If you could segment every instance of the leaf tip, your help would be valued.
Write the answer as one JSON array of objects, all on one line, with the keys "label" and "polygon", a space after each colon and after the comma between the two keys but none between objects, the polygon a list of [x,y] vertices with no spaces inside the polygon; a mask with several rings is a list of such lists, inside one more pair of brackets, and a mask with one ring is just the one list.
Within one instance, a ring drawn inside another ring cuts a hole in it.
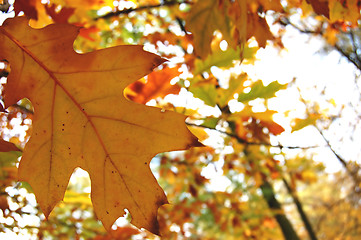
[{"label": "leaf tip", "polygon": [[205,145],[201,143],[197,137],[193,136],[190,144],[188,144],[186,148],[188,149],[192,147],[205,147]]},{"label": "leaf tip", "polygon": [[50,215],[51,210],[48,206],[48,208],[45,208],[43,211],[44,217],[45,215],[45,217],[46,222],[49,218],[49,214]]},{"label": "leaf tip", "polygon": [[168,60],[164,58],[162,58],[159,56],[157,54],[153,62],[152,69],[152,70],[156,67],[164,63],[165,62],[169,61]]}]

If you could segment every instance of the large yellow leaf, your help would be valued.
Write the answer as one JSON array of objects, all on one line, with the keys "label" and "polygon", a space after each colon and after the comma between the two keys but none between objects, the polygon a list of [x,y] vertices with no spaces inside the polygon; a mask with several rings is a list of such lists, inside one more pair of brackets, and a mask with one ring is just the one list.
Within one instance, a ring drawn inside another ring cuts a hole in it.
[{"label": "large yellow leaf", "polygon": [[33,133],[25,148],[19,168],[19,178],[31,184],[44,215],[48,216],[56,204],[63,198],[70,176],[75,168],[80,167],[86,170],[90,175],[92,191],[91,196],[96,214],[108,231],[116,219],[124,214],[124,208],[128,209],[132,217],[132,223],[138,227],[143,227],[158,234],[157,211],[159,207],[167,202],[166,196],[152,174],[149,166],[151,158],[158,153],[166,151],[186,149],[192,146],[200,145],[196,137],[191,134],[184,123],[185,116],[176,113],[149,107],[126,100],[123,95],[124,88],[132,82],[151,72],[153,68],[163,62],[161,58],[153,54],[143,51],[141,46],[121,46],[100,50],[85,54],[77,54],[73,49],[73,42],[79,31],[78,27],[65,24],[53,24],[39,30],[29,27],[26,19],[21,17],[6,20],[0,30],[0,59],[5,59],[12,65],[6,88],[5,105],[9,106],[26,97],[30,99],[34,106]]}]

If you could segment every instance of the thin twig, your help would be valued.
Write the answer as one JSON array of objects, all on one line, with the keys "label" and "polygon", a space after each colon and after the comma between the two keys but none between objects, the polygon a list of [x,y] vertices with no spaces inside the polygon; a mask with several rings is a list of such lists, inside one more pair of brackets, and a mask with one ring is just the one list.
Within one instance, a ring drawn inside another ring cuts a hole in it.
[{"label": "thin twig", "polygon": [[272,147],[283,149],[283,148],[292,149],[309,149],[323,147],[325,146],[288,146],[280,144],[274,145],[270,143],[264,142],[254,142],[248,141],[234,134],[224,131],[209,127],[203,125],[199,125],[191,123],[185,123],[189,126],[204,128],[216,131],[220,133],[236,139],[239,143],[247,145],[258,145]]},{"label": "thin twig", "polygon": [[178,2],[180,1],[166,1],[159,4],[150,5],[140,6],[135,8],[131,8],[120,10],[114,11],[101,16],[96,17],[95,20],[100,19],[106,19],[111,17],[118,16],[124,14],[128,14],[132,12],[142,11],[144,10],[148,10],[152,9],[166,6],[170,6],[184,4],[192,4],[193,2],[185,0],[185,1]]}]

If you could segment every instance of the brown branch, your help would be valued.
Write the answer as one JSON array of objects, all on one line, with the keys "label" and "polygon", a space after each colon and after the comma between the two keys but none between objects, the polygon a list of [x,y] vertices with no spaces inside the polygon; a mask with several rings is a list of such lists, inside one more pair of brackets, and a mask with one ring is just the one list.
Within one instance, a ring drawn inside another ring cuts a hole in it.
[{"label": "brown branch", "polygon": [[193,2],[185,0],[180,2],[178,1],[166,1],[159,4],[150,5],[140,6],[136,8],[131,8],[120,10],[114,11],[101,16],[96,17],[95,20],[101,19],[106,19],[111,17],[118,16],[124,14],[128,14],[132,12],[136,12],[146,10],[148,10],[161,7],[168,6],[178,5],[183,4],[193,4]]},{"label": "brown branch", "polygon": [[241,138],[235,134],[234,134],[224,131],[209,127],[203,125],[199,125],[191,123],[185,123],[189,126],[204,128],[216,131],[220,133],[236,139],[239,143],[247,145],[258,145],[263,146],[274,147],[282,149],[284,148],[289,149],[309,149],[323,147],[325,146],[288,146],[280,144],[275,145],[265,142],[254,142],[248,141],[242,138]]},{"label": "brown branch", "polygon": [[312,227],[311,223],[308,218],[308,217],[303,208],[302,204],[299,199],[297,195],[291,187],[285,178],[282,178],[283,182],[285,185],[288,192],[291,196],[296,206],[302,220],[306,229],[311,240],[317,240],[317,237]]},{"label": "brown branch", "polygon": [[[340,45],[336,43],[334,46],[335,49],[350,62],[357,68],[361,70],[361,66],[359,62],[352,57],[351,54],[350,54],[343,50],[341,46],[338,46]],[[355,52],[356,56],[358,55]]]},{"label": "brown branch", "polygon": [[273,187],[268,181],[264,180],[263,184],[260,187],[263,197],[266,201],[270,209],[275,212],[275,216],[274,216],[280,227],[283,234],[285,240],[300,240],[300,239],[293,227],[292,224],[287,217],[283,212],[282,206],[280,202],[277,199]]}]

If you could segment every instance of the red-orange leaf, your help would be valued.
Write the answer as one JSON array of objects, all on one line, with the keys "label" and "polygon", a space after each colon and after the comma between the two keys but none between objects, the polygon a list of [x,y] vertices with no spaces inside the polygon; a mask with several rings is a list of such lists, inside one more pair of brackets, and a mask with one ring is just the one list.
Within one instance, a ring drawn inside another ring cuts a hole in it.
[{"label": "red-orange leaf", "polygon": [[329,10],[328,1],[320,0],[306,0],[307,3],[311,4],[312,8],[314,9],[315,13],[326,16],[328,19],[329,17]]},{"label": "red-orange leaf", "polygon": [[92,191],[91,196],[96,214],[108,231],[116,219],[124,214],[124,209],[128,209],[132,217],[132,223],[138,227],[143,227],[158,234],[157,214],[158,208],[167,202],[166,196],[151,172],[149,165],[153,156],[160,152],[185,149],[199,144],[197,138],[191,134],[184,123],[185,116],[174,112],[167,111],[163,112],[157,108],[149,107],[126,100],[123,95],[124,87],[152,71],[152,69],[163,62],[161,58],[153,54],[143,51],[142,46],[121,46],[100,50],[85,54],[77,54],[73,49],[73,42],[79,32],[79,28],[68,24],[54,24],[41,29],[34,29],[29,27],[25,18],[20,17],[6,20],[0,30],[0,59],[6,59],[11,65],[11,70],[6,87],[5,105],[9,106],[26,97],[31,100],[34,106],[33,131],[31,138],[25,147],[19,168],[19,179],[29,182],[45,215],[48,216],[56,204],[63,198],[70,177],[75,168],[80,167],[87,171],[90,175]]},{"label": "red-orange leaf", "polygon": [[70,16],[74,14],[75,9],[73,8],[62,7],[60,11],[56,11],[56,7],[58,7],[54,4],[52,4],[50,5],[48,4],[44,6],[47,14],[52,18],[55,23],[67,23]]},{"label": "red-orange leaf", "polygon": [[0,139],[0,152],[18,151],[20,150],[12,143],[5,141],[2,139]]},{"label": "red-orange leaf", "polygon": [[180,75],[177,67],[173,68],[166,68],[159,71],[155,71],[149,74],[146,83],[142,82],[143,81],[138,81],[132,84],[128,88],[134,93],[127,93],[127,97],[133,101],[144,104],[148,102],[149,100],[154,99],[158,97],[163,97],[169,94],[178,94],[180,90],[180,86],[176,84],[174,85],[170,84],[170,81],[174,78]]},{"label": "red-orange leaf", "polygon": [[38,0],[16,0],[14,3],[14,7],[15,15],[17,15],[21,12],[25,12],[23,13],[30,18],[37,20],[38,18],[38,12],[36,8],[36,1]]}]

